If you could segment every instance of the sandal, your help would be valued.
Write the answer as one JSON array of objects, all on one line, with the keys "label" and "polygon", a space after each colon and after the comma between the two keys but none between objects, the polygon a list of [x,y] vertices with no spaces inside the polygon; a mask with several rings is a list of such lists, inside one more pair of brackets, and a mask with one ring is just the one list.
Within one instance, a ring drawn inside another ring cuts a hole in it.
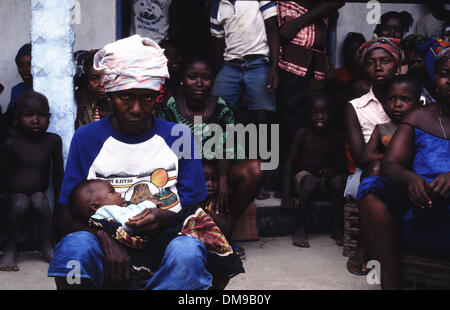
[{"label": "sandal", "polygon": [[353,256],[349,258],[346,264],[347,270],[351,273],[355,275],[362,275],[360,276],[366,275],[369,273],[370,269],[368,269],[365,262],[360,260],[358,257],[354,256]]}]

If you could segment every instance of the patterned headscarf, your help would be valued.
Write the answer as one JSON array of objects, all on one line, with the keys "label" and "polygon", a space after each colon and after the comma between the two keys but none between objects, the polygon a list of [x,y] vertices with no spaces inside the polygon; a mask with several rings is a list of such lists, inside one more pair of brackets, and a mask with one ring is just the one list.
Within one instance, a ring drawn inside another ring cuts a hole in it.
[{"label": "patterned headscarf", "polygon": [[150,39],[137,35],[132,36],[109,44],[97,52],[94,58],[94,69],[98,70],[103,72],[103,80],[105,92],[112,92],[135,88],[144,89],[151,89],[156,91],[160,91],[161,87],[169,76],[167,65],[167,59],[164,55],[164,51],[157,43]]},{"label": "patterned headscarf", "polygon": [[361,46],[356,54],[356,59],[358,63],[363,64],[366,57],[369,53],[376,49],[381,48],[387,51],[392,57],[394,61],[398,67],[401,65],[405,58],[404,53],[400,46],[400,39],[382,37],[378,37],[371,40],[365,43]]},{"label": "patterned headscarf", "polygon": [[450,48],[447,47],[447,48],[441,50],[439,54],[436,57],[434,63],[434,71],[436,71],[442,63],[446,62],[446,61],[450,60]]}]

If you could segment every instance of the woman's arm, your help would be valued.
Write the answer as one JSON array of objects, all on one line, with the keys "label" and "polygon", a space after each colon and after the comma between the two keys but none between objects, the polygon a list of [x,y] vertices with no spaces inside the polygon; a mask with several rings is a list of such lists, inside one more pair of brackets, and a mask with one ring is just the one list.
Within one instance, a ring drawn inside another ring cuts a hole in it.
[{"label": "woman's arm", "polygon": [[355,162],[356,166],[362,168],[364,167],[363,162],[362,155],[363,157],[363,151],[365,147],[365,143],[360,124],[358,118],[354,109],[351,104],[347,104],[345,108],[346,134],[350,152],[352,157]]},{"label": "woman's arm", "polygon": [[416,205],[420,207],[431,205],[430,193],[431,193],[430,187],[427,181],[412,171],[410,169],[414,156],[414,129],[409,125],[401,124],[391,141],[382,161],[380,170],[381,174],[405,186],[408,190],[408,195],[411,201]]},{"label": "woman's arm", "polygon": [[362,158],[362,165],[365,166],[371,162],[375,160],[380,160],[383,158],[383,154],[378,153],[376,152],[378,148],[380,141],[380,130],[378,126],[376,126],[373,132],[369,141],[365,147],[363,151]]}]

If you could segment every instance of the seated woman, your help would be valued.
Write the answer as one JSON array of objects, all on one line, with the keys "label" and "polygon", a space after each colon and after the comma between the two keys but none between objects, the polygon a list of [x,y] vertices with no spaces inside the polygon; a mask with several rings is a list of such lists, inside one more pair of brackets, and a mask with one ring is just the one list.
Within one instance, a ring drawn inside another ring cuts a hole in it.
[{"label": "seated woman", "polygon": [[[381,102],[387,85],[397,72],[404,58],[404,54],[401,48],[399,40],[380,37],[382,38],[373,39],[365,43],[358,49],[357,56],[357,60],[360,64],[370,84],[370,88],[369,92],[358,98],[352,100],[346,105],[345,112],[346,134],[350,153],[352,160],[356,163],[356,167],[354,174],[349,176],[344,194],[347,200],[351,201],[355,200],[362,172],[366,168],[363,162],[363,152],[366,144],[368,143],[376,125],[387,123],[391,120],[384,110]],[[347,269],[354,274],[363,275],[367,273],[367,269],[364,262],[367,261],[366,252],[362,240],[360,240],[356,255],[350,257],[347,263]]]},{"label": "seated woman", "polygon": [[[181,75],[180,90],[176,96],[171,98],[160,112],[159,117],[166,120],[183,124],[189,127],[195,136],[203,137],[201,142],[202,148],[212,137],[201,135],[207,128],[209,124],[217,124],[223,129],[223,150],[228,153],[235,151],[225,148],[226,134],[225,130],[227,124],[234,124],[234,114],[223,99],[210,95],[210,91],[213,84],[213,75],[211,65],[207,59],[200,56],[193,56],[185,62]],[[233,160],[225,159],[217,159],[220,173],[219,190],[214,208],[215,212],[226,216],[225,212],[231,216],[228,220],[227,228],[223,227],[225,235],[229,237],[231,233],[235,222],[252,202],[262,186],[263,178],[259,160],[247,160],[236,162],[233,166]],[[194,126],[194,117],[201,117],[201,126]],[[203,154],[210,160],[213,154]]]},{"label": "seated woman", "polygon": [[75,92],[75,98],[77,105],[77,117],[75,123],[75,128],[77,129],[82,126],[93,122],[103,118],[109,114],[111,110],[110,104],[106,97],[105,91],[102,79],[102,75],[100,71],[95,70],[93,66],[94,56],[98,50],[91,50],[89,51],[79,51],[75,53],[76,73],[74,78]]},{"label": "seated woman", "polygon": [[381,173],[384,177],[370,177],[363,180],[359,188],[357,198],[359,202],[361,227],[372,257],[381,263],[381,284],[383,289],[396,289],[400,287],[400,256],[403,250],[443,259],[450,260],[450,113],[450,48],[439,53],[435,63],[435,82],[439,100],[434,104],[423,107],[412,112],[405,118],[393,138],[384,156],[381,167]]}]

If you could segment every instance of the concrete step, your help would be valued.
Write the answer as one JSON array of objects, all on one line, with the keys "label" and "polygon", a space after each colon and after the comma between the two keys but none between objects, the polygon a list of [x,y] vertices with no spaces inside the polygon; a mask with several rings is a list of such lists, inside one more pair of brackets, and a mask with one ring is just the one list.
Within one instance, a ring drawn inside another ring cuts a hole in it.
[{"label": "concrete step", "polygon": [[[271,198],[264,200],[255,200],[257,215],[257,224],[259,237],[271,237],[288,236],[293,234],[295,226],[295,211],[288,211],[280,209],[281,199],[274,197],[274,192],[268,192],[271,194]],[[318,200],[313,202],[310,212],[307,217],[306,222],[306,230],[310,233],[327,233],[330,231],[331,221],[330,210],[332,205],[329,201]]]}]

